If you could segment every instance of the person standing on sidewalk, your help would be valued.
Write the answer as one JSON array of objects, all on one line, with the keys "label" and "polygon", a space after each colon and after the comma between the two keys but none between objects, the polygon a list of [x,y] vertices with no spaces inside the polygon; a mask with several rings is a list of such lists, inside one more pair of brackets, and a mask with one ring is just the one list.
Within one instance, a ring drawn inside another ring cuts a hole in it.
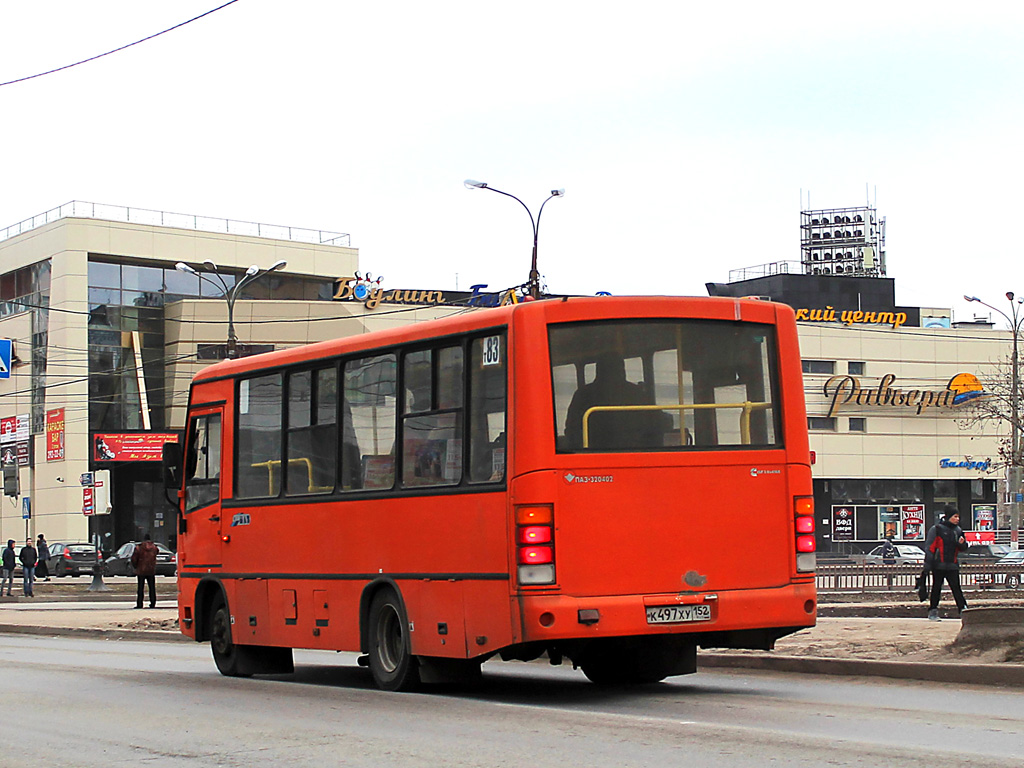
[{"label": "person standing on sidewalk", "polygon": [[36,544],[37,556],[36,576],[37,580],[49,581],[48,566],[49,550],[48,545],[43,534],[39,533]]},{"label": "person standing on sidewalk", "polygon": [[143,606],[144,585],[148,583],[150,600],[149,608],[156,608],[155,576],[157,553],[157,547],[151,540],[150,534],[146,534],[143,541],[135,547],[131,557],[131,562],[137,577],[137,603],[135,607],[140,610]]},{"label": "person standing on sidewalk", "polygon": [[33,590],[33,584],[35,576],[35,568],[37,561],[37,552],[33,545],[32,539],[28,538],[25,545],[19,553],[19,558],[22,564],[23,570],[23,588],[25,597],[34,597]]},{"label": "person standing on sidewalk", "polygon": [[13,576],[16,563],[16,554],[14,548],[15,541],[12,539],[7,541],[7,546],[2,553],[2,580],[0,580],[0,595],[4,592],[5,585],[7,596],[12,596]]},{"label": "person standing on sidewalk", "polygon": [[939,621],[938,610],[943,580],[947,580],[960,614],[967,607],[960,581],[958,554],[968,548],[964,533],[959,526],[960,514],[955,507],[948,505],[942,509],[942,517],[928,532],[925,549],[925,565],[931,570],[932,582],[928,619],[932,621]]}]

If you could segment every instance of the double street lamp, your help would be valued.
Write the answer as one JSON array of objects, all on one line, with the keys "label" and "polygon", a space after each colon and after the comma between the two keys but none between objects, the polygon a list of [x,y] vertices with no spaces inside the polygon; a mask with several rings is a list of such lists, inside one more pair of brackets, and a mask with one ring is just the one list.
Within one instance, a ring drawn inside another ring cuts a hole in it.
[{"label": "double street lamp", "polygon": [[534,299],[540,298],[540,278],[537,263],[537,256],[538,236],[540,220],[544,206],[551,199],[564,196],[566,190],[562,189],[551,190],[550,195],[541,205],[535,220],[533,214],[523,201],[511,194],[494,188],[483,182],[467,179],[463,184],[470,189],[486,189],[509,197],[520,203],[527,212],[530,218],[533,235],[533,244],[531,264],[528,283],[528,293]]},{"label": "double street lamp", "polygon": [[1018,362],[1018,339],[1024,320],[1024,315],[1021,311],[1021,307],[1024,302],[1024,297],[1016,297],[1012,291],[1005,294],[1010,306],[1010,315],[1003,311],[983,301],[977,297],[964,295],[964,299],[969,302],[979,303],[999,314],[1009,323],[1012,334],[1011,373],[1011,441],[1010,461],[1007,475],[1011,515],[1011,549],[1019,549],[1019,543],[1021,480],[1021,443],[1018,396],[1020,385]]},{"label": "double street lamp", "polygon": [[263,276],[286,266],[286,260],[280,260],[268,268],[262,270],[255,264],[249,266],[242,277],[236,281],[233,285],[229,285],[215,263],[210,260],[204,260],[203,265],[207,271],[202,273],[184,262],[178,262],[175,266],[178,271],[191,274],[221,290],[228,306],[228,332],[226,354],[228,359],[234,359],[238,357],[237,350],[237,339],[233,319],[235,303],[243,288]]}]

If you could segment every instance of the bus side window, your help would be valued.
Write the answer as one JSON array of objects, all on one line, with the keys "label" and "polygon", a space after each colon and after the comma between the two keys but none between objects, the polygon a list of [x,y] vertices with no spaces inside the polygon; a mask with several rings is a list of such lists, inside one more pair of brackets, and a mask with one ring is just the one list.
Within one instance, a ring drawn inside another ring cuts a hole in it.
[{"label": "bus side window", "polygon": [[282,483],[281,461],[282,457],[283,376],[280,372],[241,380],[238,385],[237,456],[235,479],[235,494],[239,498],[277,497]]},{"label": "bus side window", "polygon": [[215,502],[220,499],[221,418],[219,413],[193,417],[189,432],[190,437],[186,459],[185,498],[185,509],[186,513]]},{"label": "bus side window", "polygon": [[290,495],[329,493],[334,491],[337,462],[337,369],[333,367],[293,372],[288,376],[288,415],[286,493]]},{"label": "bus side window", "polygon": [[445,347],[408,353],[404,358],[404,383],[406,394],[402,425],[403,464],[402,483],[406,486],[449,485],[461,482],[463,467],[463,437],[462,433],[464,360],[462,346],[449,345]]},{"label": "bus side window", "polygon": [[395,485],[395,442],[397,411],[397,358],[393,353],[346,362],[344,369],[342,409],[342,457],[341,482],[342,490],[389,489]]},{"label": "bus side window", "polygon": [[506,427],[507,379],[505,339],[504,335],[493,335],[483,338],[473,339],[470,348],[470,377],[469,424],[470,457],[469,482],[499,482],[504,479],[506,462]]}]

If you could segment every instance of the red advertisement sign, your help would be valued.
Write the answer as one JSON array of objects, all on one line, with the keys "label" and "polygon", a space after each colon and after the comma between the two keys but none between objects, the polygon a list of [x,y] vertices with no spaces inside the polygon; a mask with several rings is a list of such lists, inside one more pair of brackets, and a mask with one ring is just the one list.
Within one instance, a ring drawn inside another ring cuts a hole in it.
[{"label": "red advertisement sign", "polygon": [[901,509],[901,518],[902,534],[901,538],[904,540],[922,540],[925,538],[924,521],[924,505],[904,505]]},{"label": "red advertisement sign", "polygon": [[162,461],[162,447],[165,442],[178,442],[178,436],[174,433],[102,433],[93,435],[93,459],[98,462],[109,461]]},{"label": "red advertisement sign", "polygon": [[65,456],[65,409],[61,408],[46,412],[46,461],[52,461],[64,460]]},{"label": "red advertisement sign", "polygon": [[17,416],[0,418],[0,443],[14,442],[17,428]]},{"label": "red advertisement sign", "polygon": [[964,533],[965,538],[968,544],[995,544],[995,531],[969,531]]},{"label": "red advertisement sign", "polygon": [[93,515],[95,511],[94,502],[94,489],[91,487],[85,487],[82,489],[83,493],[83,505],[82,510],[84,515],[88,516]]}]

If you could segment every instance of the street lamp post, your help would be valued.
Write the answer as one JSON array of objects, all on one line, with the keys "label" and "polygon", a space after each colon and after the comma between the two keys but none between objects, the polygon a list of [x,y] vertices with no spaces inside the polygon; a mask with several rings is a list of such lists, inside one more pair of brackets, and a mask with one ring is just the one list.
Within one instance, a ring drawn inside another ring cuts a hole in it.
[{"label": "street lamp post", "polygon": [[565,189],[552,190],[550,195],[541,205],[535,220],[533,214],[523,201],[511,194],[494,188],[483,182],[468,179],[463,183],[468,189],[486,189],[509,197],[520,203],[527,212],[530,218],[533,235],[533,244],[531,264],[528,283],[529,295],[534,299],[540,298],[540,278],[537,263],[538,237],[540,220],[545,204],[553,198],[565,196]]},{"label": "street lamp post", "polygon": [[[176,270],[197,276],[200,281],[204,281],[223,291],[223,295],[227,303],[228,313],[228,330],[226,355],[228,359],[234,359],[238,357],[237,350],[237,339],[233,319],[235,303],[243,287],[248,285],[263,276],[286,266],[286,260],[279,260],[269,268],[261,270],[256,264],[248,266],[243,277],[230,287],[215,263],[207,259],[203,264],[207,270],[206,274],[197,270],[189,265],[179,261],[175,266]],[[213,280],[209,275],[213,275],[217,280]]]},{"label": "street lamp post", "polygon": [[1009,487],[1011,519],[1011,549],[1019,549],[1021,478],[1021,443],[1018,394],[1020,385],[1018,361],[1018,339],[1024,318],[1020,308],[1024,301],[1024,297],[1015,297],[1014,292],[1006,292],[1006,297],[1010,304],[1010,315],[974,296],[964,296],[965,301],[979,303],[998,313],[1009,323],[1012,334],[1011,373],[1011,440],[1010,463],[1008,468],[1007,477]]}]

